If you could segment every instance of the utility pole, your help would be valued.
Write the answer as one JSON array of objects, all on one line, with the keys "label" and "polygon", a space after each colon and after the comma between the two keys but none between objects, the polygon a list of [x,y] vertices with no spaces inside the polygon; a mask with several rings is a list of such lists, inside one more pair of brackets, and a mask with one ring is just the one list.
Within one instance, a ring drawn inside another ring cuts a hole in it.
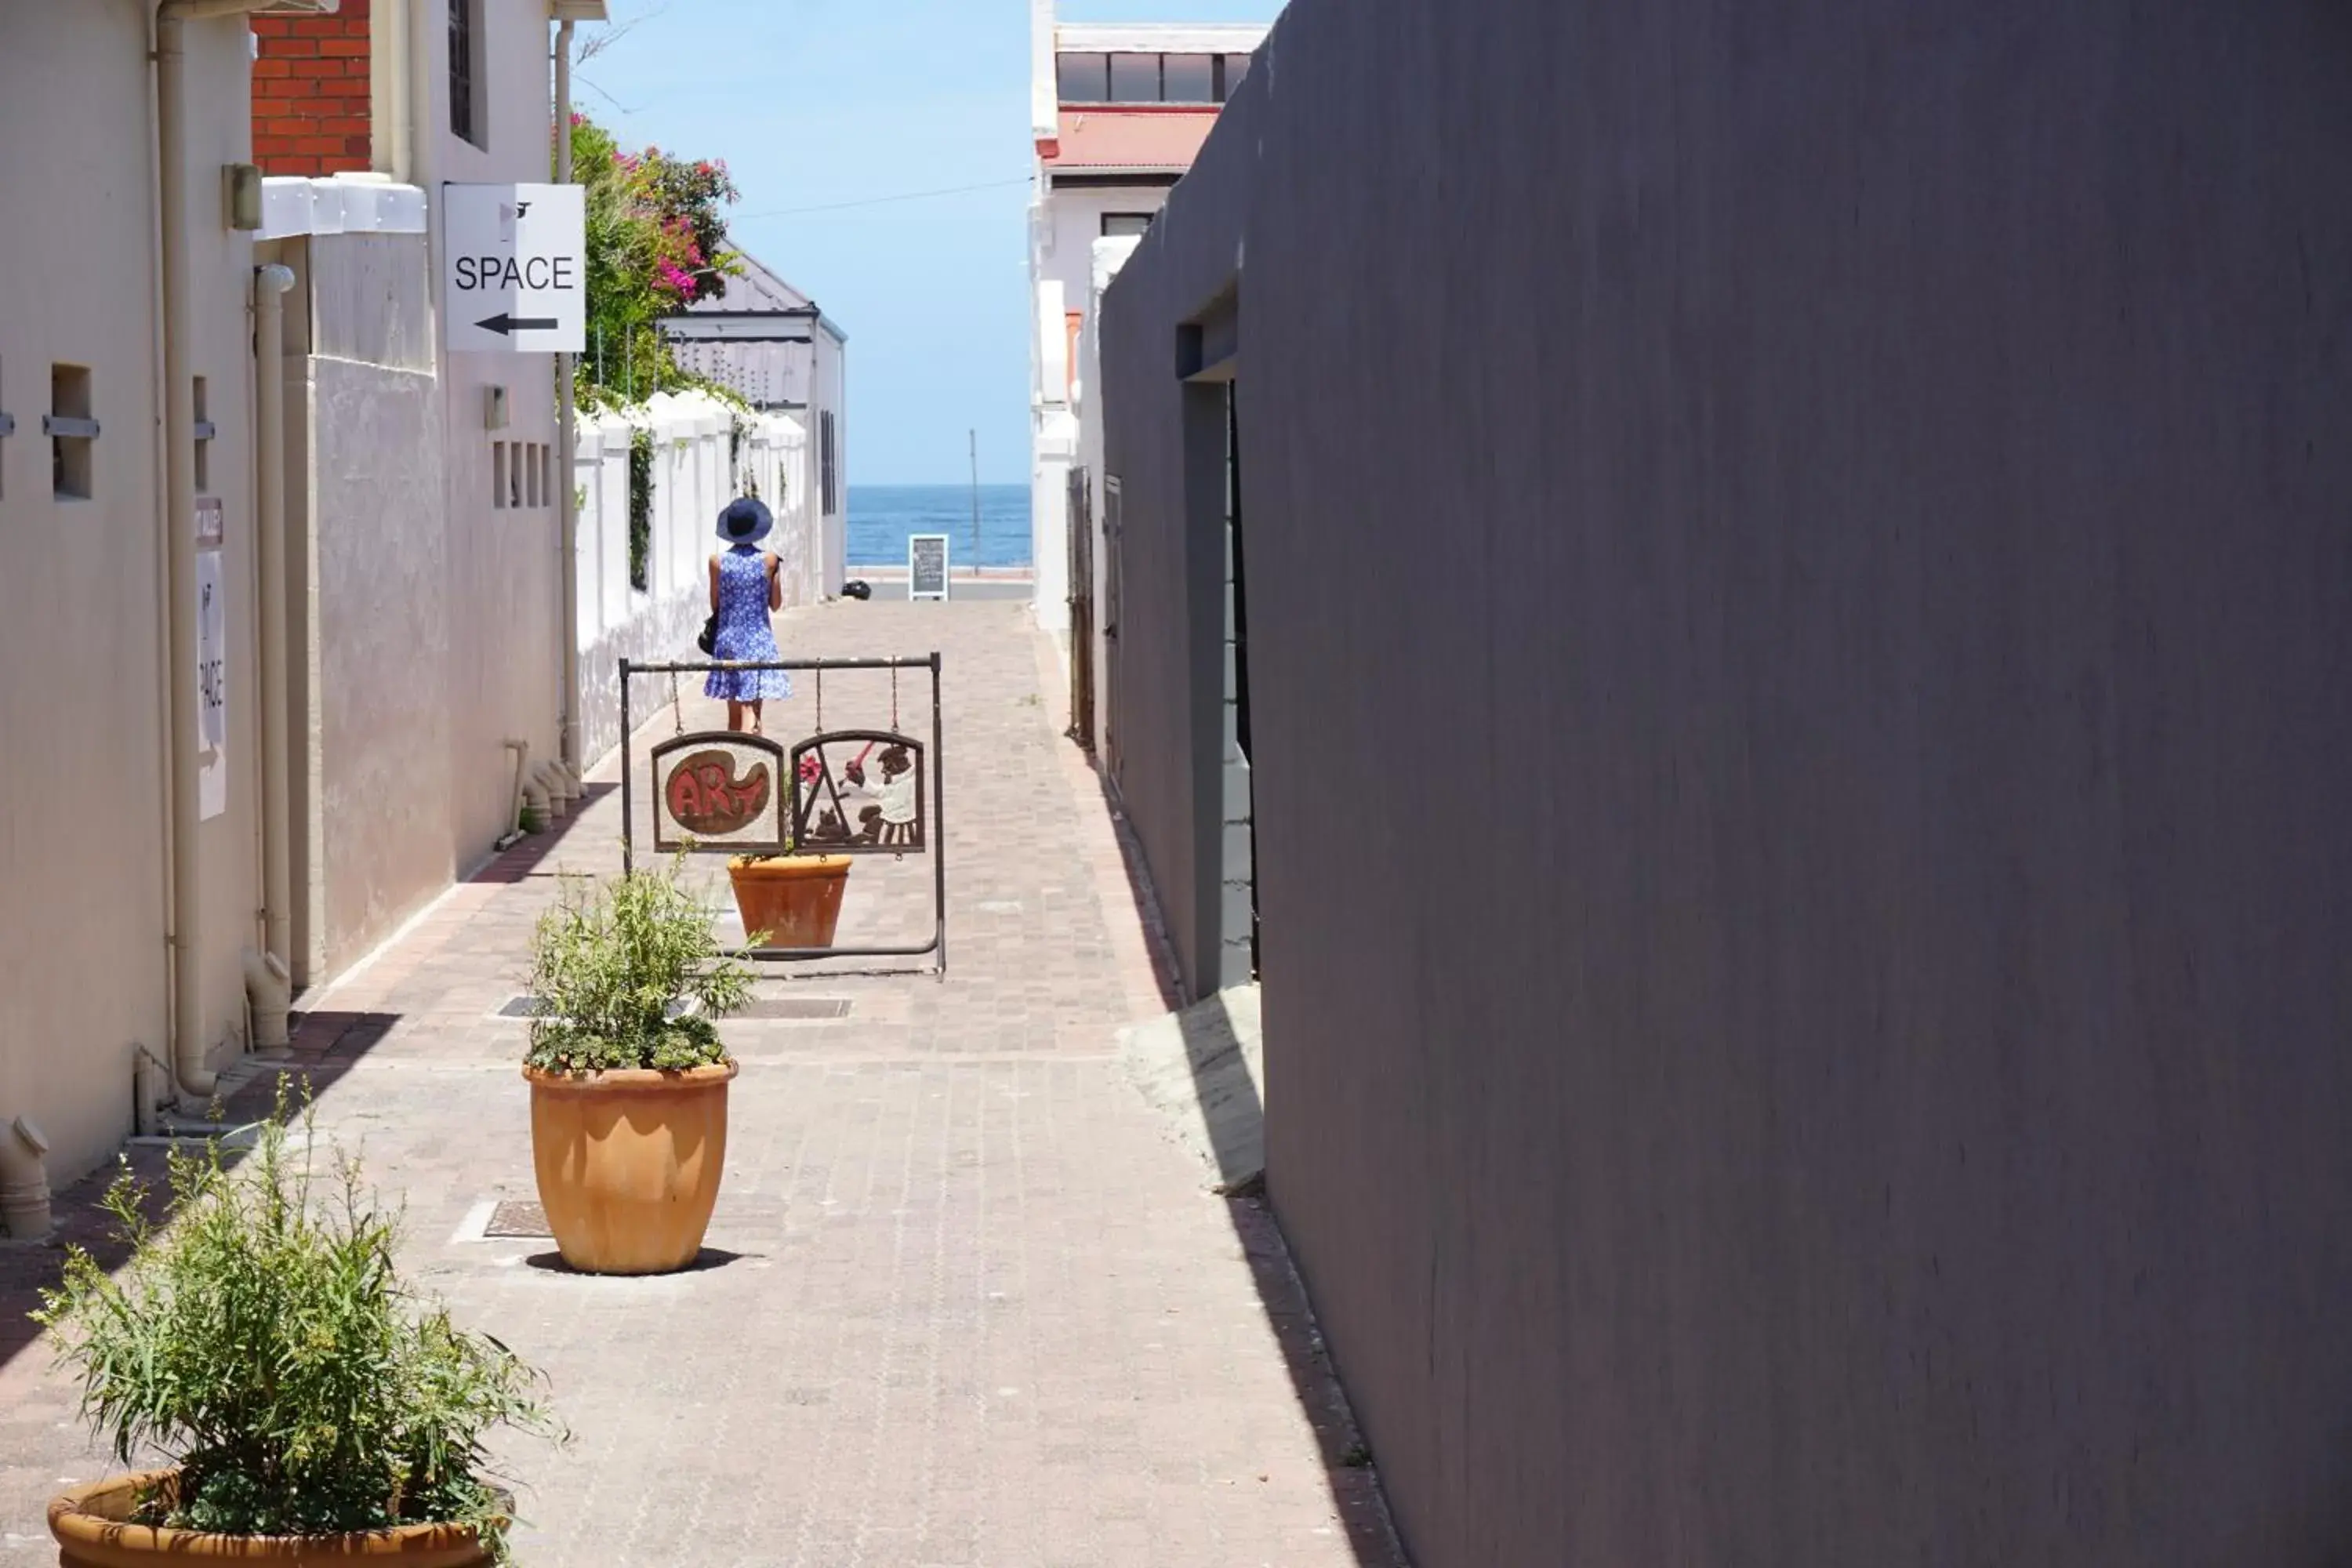
[{"label": "utility pole", "polygon": [[972,529],[973,539],[971,563],[973,572],[977,576],[981,563],[981,510],[976,449],[976,428],[969,431],[971,446]]}]

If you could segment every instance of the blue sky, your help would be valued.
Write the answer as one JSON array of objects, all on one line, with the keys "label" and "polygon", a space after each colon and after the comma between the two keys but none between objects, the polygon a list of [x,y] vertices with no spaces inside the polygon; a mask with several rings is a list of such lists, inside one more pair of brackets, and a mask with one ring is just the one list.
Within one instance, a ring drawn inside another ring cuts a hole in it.
[{"label": "blue sky", "polygon": [[[858,484],[963,482],[968,473],[967,430],[977,429],[983,482],[1027,482],[1026,214],[1029,165],[1027,6],[1020,0],[613,0],[614,30],[628,29],[578,70],[577,104],[629,143],[727,161],[744,197],[730,217],[738,242],[812,296],[850,335],[849,479]],[[1065,20],[1265,21],[1279,13],[1279,0],[1063,0]],[[840,208],[878,197],[985,184],[992,187],[929,199]]]}]

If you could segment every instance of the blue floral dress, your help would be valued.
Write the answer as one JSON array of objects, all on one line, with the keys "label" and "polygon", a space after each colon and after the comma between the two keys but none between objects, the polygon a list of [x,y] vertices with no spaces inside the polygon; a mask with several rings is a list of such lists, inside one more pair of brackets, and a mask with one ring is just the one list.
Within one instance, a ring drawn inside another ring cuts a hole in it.
[{"label": "blue floral dress", "polygon": [[[721,661],[771,661],[781,657],[772,628],[768,603],[769,583],[764,554],[752,544],[741,544],[719,553],[717,623],[711,658]],[[790,699],[793,688],[788,671],[719,670],[709,672],[704,695],[712,698],[743,701]]]}]

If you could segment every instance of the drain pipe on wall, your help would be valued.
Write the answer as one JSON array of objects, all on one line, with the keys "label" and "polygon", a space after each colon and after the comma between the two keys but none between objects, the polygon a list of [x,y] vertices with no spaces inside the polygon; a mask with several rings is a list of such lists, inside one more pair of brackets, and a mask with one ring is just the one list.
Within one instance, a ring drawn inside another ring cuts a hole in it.
[{"label": "drain pipe on wall", "polygon": [[265,10],[333,11],[339,0],[162,0],[155,10],[156,167],[164,385],[162,389],[166,479],[160,510],[165,536],[170,742],[172,921],[172,1053],[175,1078],[184,1092],[208,1097],[217,1080],[205,1065],[199,829],[194,442],[194,422],[190,340],[193,310],[185,153],[187,122],[184,25]]},{"label": "drain pipe on wall", "polygon": [[509,738],[504,742],[505,748],[515,753],[514,781],[508,829],[494,844],[494,850],[501,854],[521,837],[521,818],[525,804],[524,779],[530,748],[528,739]]},{"label": "drain pipe on wall", "polygon": [[17,1241],[46,1240],[52,1229],[51,1194],[45,1163],[50,1145],[36,1125],[21,1115],[0,1129],[0,1232]]},{"label": "drain pipe on wall", "polygon": [[244,975],[255,1023],[249,1037],[254,1050],[275,1055],[289,1047],[287,1014],[290,1004],[290,712],[288,688],[288,593],[285,489],[285,385],[283,353],[283,298],[297,281],[290,268],[271,263],[256,268],[257,356],[257,453],[261,601],[260,632],[263,828],[264,949],[244,954]]},{"label": "drain pipe on wall", "polygon": [[[578,496],[577,491],[575,356],[567,353],[557,356],[559,417],[557,469],[562,584],[562,708],[559,756],[570,797],[577,799],[584,773],[582,754],[579,631]],[[556,184],[573,182],[572,134],[572,62],[575,22],[566,16],[557,26],[554,68]]]}]

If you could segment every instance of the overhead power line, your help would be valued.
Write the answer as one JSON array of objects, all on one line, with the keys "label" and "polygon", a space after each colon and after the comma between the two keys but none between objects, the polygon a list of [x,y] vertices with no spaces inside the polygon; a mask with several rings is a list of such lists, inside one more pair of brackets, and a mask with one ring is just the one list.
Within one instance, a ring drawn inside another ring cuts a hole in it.
[{"label": "overhead power line", "polygon": [[853,201],[800,207],[728,215],[730,221],[833,212],[936,198],[1032,184],[1030,175],[1019,178],[867,198]]}]

